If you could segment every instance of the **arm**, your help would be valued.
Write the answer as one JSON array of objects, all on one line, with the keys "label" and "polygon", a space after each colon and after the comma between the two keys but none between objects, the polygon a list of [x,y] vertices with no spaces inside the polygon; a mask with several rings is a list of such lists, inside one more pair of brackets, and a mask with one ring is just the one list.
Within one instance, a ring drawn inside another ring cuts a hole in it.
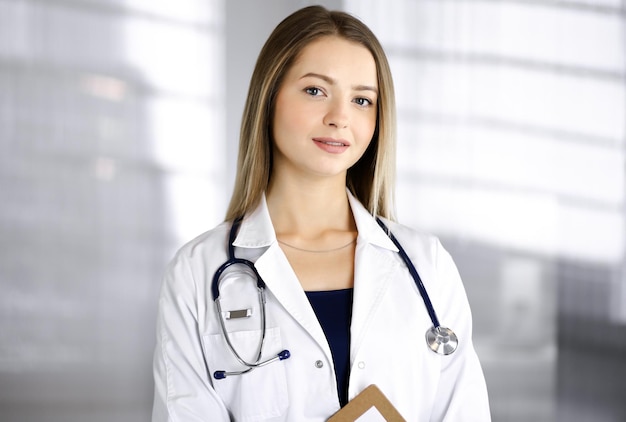
[{"label": "arm", "polygon": [[164,280],[160,296],[157,323],[157,343],[154,356],[154,371],[155,389],[152,422],[230,421],[226,408],[214,390],[205,363],[198,327],[198,300],[203,300],[197,296],[196,284],[186,258],[180,253],[168,267]]},{"label": "arm", "polygon": [[439,315],[442,325],[447,326],[457,333],[459,340],[458,348],[451,356],[442,357],[441,374],[433,409],[431,420],[450,422],[471,421],[482,422],[491,420],[486,385],[482,370],[472,342],[472,319],[469,305],[459,273],[451,257],[441,244],[437,241],[436,254],[436,266],[438,283],[441,288],[436,309],[444,310],[443,315]]}]

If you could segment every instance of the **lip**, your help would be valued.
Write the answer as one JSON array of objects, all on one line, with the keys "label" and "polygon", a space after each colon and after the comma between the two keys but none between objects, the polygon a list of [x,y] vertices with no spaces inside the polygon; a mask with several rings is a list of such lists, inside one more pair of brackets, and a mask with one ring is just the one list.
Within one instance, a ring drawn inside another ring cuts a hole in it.
[{"label": "lip", "polygon": [[344,152],[350,145],[350,143],[344,139],[338,139],[330,137],[317,137],[312,139],[317,146],[321,149],[327,152],[336,154]]}]

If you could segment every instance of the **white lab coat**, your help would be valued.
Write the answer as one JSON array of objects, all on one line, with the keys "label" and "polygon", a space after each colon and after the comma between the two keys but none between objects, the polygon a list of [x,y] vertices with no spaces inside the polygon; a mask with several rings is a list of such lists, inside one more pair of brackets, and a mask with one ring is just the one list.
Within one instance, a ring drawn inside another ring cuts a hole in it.
[{"label": "white lab coat", "polygon": [[[331,352],[323,331],[295,274],[277,242],[264,198],[258,208],[244,219],[234,243],[236,256],[252,260],[266,284],[266,303],[267,326],[263,355],[264,360],[286,348],[292,353],[289,359],[272,363],[242,375],[215,380],[212,375],[215,370],[244,370],[227,347],[218,322],[211,292],[212,279],[217,268],[226,261],[230,223],[225,223],[191,241],[178,252],[166,272],[160,297],[154,363],[155,391],[153,422],[230,421],[324,421],[340,408]],[[392,222],[386,222],[417,268],[442,325],[452,328],[458,334],[459,346],[455,353],[445,356],[434,353],[426,346],[425,333],[432,324],[415,284],[394,245],[368,212],[355,198],[348,195],[358,231],[355,260],[354,293],[351,325],[349,399],[371,384],[376,384],[407,421],[490,421],[490,416],[485,381],[472,341],[472,326],[470,310],[462,283],[453,261],[437,239]],[[259,303],[254,282],[243,283],[241,275],[236,273],[225,277],[220,286],[222,311],[252,308],[252,317],[226,320],[226,324],[233,343],[244,359],[254,360],[260,330]]]}]

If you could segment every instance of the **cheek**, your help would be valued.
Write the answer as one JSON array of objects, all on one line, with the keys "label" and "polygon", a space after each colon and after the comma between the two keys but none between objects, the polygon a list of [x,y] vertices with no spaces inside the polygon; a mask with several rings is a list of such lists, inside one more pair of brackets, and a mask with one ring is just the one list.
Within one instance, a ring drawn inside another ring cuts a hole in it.
[{"label": "cheek", "polygon": [[282,98],[278,97],[276,102],[273,119],[273,134],[275,139],[283,134],[288,134],[294,132],[297,128],[302,127],[301,118],[302,120],[302,114],[291,103],[287,102]]},{"label": "cheek", "polygon": [[372,117],[373,116],[365,116],[359,123],[356,127],[357,129],[357,135],[361,142],[369,143],[374,135],[376,124],[376,116]]}]

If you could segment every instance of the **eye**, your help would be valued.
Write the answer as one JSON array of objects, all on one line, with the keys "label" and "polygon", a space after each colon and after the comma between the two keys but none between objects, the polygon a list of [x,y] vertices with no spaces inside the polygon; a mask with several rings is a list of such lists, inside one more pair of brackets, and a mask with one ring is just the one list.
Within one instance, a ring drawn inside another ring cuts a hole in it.
[{"label": "eye", "polygon": [[319,96],[323,94],[323,92],[320,88],[316,87],[308,87],[303,90],[306,92],[306,93],[312,96]]},{"label": "eye", "polygon": [[370,99],[362,97],[358,97],[353,100],[357,105],[358,105],[362,107],[367,107],[373,105],[373,103]]}]

